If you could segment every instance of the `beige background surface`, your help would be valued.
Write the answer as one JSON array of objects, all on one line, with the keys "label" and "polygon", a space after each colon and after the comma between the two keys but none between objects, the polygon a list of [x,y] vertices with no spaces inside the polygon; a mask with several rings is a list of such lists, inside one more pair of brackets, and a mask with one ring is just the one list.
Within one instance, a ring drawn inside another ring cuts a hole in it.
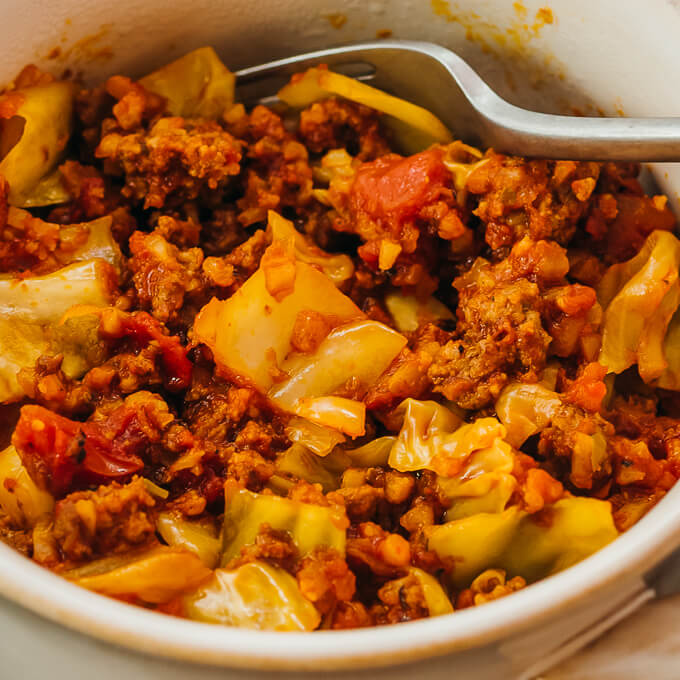
[{"label": "beige background surface", "polygon": [[621,624],[558,668],[543,675],[539,680],[675,680],[680,678],[680,595],[648,604]]}]

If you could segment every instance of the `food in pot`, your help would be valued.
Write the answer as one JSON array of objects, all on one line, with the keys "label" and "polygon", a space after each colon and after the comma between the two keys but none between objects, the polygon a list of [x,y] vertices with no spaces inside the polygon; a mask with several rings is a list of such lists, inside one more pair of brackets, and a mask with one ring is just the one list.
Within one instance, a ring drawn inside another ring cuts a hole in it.
[{"label": "food in pot", "polygon": [[234,93],[235,78],[211,48],[199,49],[136,82],[120,74],[89,90],[27,66],[0,98],[0,409],[5,440],[0,448],[0,537],[27,557],[85,588],[157,611],[215,624],[284,631],[364,627],[441,615],[501,598],[586,558],[632,526],[672,487],[680,473],[680,245],[666,197],[645,195],[633,164],[522,159],[468,146],[428,111],[320,66],[293,77],[273,107],[244,108]]}]

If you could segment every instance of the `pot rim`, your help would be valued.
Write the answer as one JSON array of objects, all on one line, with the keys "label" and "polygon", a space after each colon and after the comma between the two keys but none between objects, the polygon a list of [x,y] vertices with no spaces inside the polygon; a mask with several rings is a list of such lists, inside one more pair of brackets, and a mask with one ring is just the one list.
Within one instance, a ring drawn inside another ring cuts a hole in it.
[{"label": "pot rim", "polygon": [[191,621],[144,610],[86,590],[39,566],[0,542],[0,595],[48,619],[89,636],[147,654],[205,665],[267,670],[337,670],[389,666],[488,644],[536,625],[609,585],[642,576],[680,545],[680,488],[679,484],[633,527],[606,547],[576,565],[500,600],[439,617],[387,626],[341,631],[289,632],[266,632]]}]

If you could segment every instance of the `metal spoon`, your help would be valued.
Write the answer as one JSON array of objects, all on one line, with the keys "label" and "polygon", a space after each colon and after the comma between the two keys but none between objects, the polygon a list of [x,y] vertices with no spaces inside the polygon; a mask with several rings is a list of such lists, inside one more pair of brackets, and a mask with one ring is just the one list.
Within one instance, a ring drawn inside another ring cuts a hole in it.
[{"label": "metal spoon", "polygon": [[248,104],[275,101],[271,94],[295,73],[321,63],[327,64],[334,70],[366,80],[373,85],[425,107],[436,115],[463,141],[514,155],[561,159],[627,161],[680,161],[680,118],[655,118],[587,117],[544,114],[523,109],[509,103],[497,95],[464,60],[448,49],[426,42],[393,40],[363,43],[308,53],[237,71],[237,86],[241,100]]}]

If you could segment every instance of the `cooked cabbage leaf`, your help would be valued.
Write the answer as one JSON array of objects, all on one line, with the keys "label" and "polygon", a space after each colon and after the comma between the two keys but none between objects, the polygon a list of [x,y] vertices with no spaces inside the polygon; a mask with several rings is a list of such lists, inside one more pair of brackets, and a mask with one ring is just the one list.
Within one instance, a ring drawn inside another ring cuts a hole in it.
[{"label": "cooked cabbage leaf", "polygon": [[428,611],[429,617],[453,613],[454,609],[450,599],[446,592],[440,583],[435,577],[419,568],[411,567],[408,571],[407,575],[398,580],[393,583],[395,587],[400,587],[400,584],[407,585],[410,580],[415,579],[421,587]]},{"label": "cooked cabbage leaf", "polygon": [[184,599],[185,610],[188,617],[199,621],[260,630],[291,631],[312,631],[320,624],[320,616],[313,604],[302,595],[294,577],[282,569],[274,567],[263,562],[255,561],[241,566],[234,570],[217,569],[210,580]]},{"label": "cooked cabbage leaf", "polygon": [[[364,434],[365,407],[362,402],[334,394],[350,381],[364,393],[386,369],[407,343],[407,338],[385,325],[368,319],[351,300],[337,289],[330,278],[313,266],[297,259],[292,223],[280,229],[283,218],[271,211],[269,217],[270,231],[279,235],[264,255],[260,267],[233,296],[224,301],[212,300],[196,316],[193,331],[193,342],[206,344],[212,351],[219,369],[235,380],[255,386],[279,408],[323,426],[355,437]],[[293,352],[293,339],[298,319],[316,313],[333,328],[310,353]]]},{"label": "cooked cabbage leaf", "polygon": [[276,462],[276,469],[279,474],[289,475],[295,478],[304,480],[311,483],[320,484],[325,494],[340,487],[340,473],[329,470],[324,463],[327,459],[317,455],[300,444],[293,444],[290,448],[278,455]]},{"label": "cooked cabbage leaf", "polygon": [[662,377],[668,365],[664,340],[668,326],[680,302],[680,282],[678,278],[680,263],[680,242],[671,232],[658,230],[649,235],[639,253],[628,261],[611,266],[604,275],[597,289],[598,299],[604,310],[602,343],[598,361],[611,372],[619,374],[637,362],[640,375],[646,383]]},{"label": "cooked cabbage leaf", "polygon": [[394,321],[396,328],[401,332],[408,332],[415,331],[422,323],[454,319],[453,313],[442,303],[434,297],[430,297],[423,300],[411,295],[405,295],[398,291],[393,291],[385,295],[384,301],[388,311]]},{"label": "cooked cabbage leaf", "polygon": [[509,443],[518,448],[531,436],[545,429],[549,424],[562,403],[558,394],[539,383],[534,384],[522,383],[511,383],[502,390],[495,404],[495,409],[498,417],[506,429],[506,439]]},{"label": "cooked cabbage leaf", "polygon": [[203,47],[192,51],[180,58],[147,75],[139,81],[144,88],[167,99],[166,109],[171,115],[184,117],[216,119],[232,106],[234,99],[235,77],[221,61],[212,47]]},{"label": "cooked cabbage leaf", "polygon": [[453,474],[462,467],[464,463],[473,452],[492,446],[497,439],[503,439],[505,435],[505,427],[494,418],[481,418],[470,424],[462,424],[462,420],[447,408],[433,401],[421,401],[410,398],[403,401],[396,410],[397,415],[403,415],[403,423],[396,442],[389,456],[389,465],[395,469],[404,472],[422,469],[430,469],[438,471],[443,467],[447,467]]},{"label": "cooked cabbage leaf", "polygon": [[87,260],[101,259],[107,262],[120,272],[122,260],[122,255],[119,247],[112,234],[111,230],[113,219],[110,215],[104,216],[89,222],[60,225],[46,222],[35,217],[29,212],[20,208],[10,207],[8,211],[7,220],[8,224],[20,231],[27,231],[32,222],[36,229],[54,230],[61,244],[83,243],[75,249],[63,249],[62,253],[59,248],[54,253],[60,264],[66,265]]},{"label": "cooked cabbage leaf", "polygon": [[477,450],[470,454],[459,471],[453,476],[438,476],[437,480],[440,491],[449,504],[445,517],[446,522],[481,513],[499,513],[504,510],[519,485],[513,473],[516,460],[515,451],[508,443],[496,437],[489,446]]},{"label": "cooked cabbage leaf", "polygon": [[162,546],[145,552],[106,557],[89,563],[82,567],[61,572],[61,574],[81,587],[114,597],[134,597],[148,603],[165,603],[186,592],[194,589],[207,579],[212,573],[195,553],[181,549]]},{"label": "cooked cabbage leaf", "polygon": [[32,528],[43,518],[50,515],[54,506],[54,499],[50,493],[39,488],[31,478],[14,446],[10,446],[0,453],[0,507],[10,518],[15,525],[22,528]]},{"label": "cooked cabbage leaf", "polygon": [[300,444],[314,453],[319,456],[326,456],[332,452],[336,446],[344,442],[346,438],[343,434],[335,430],[321,426],[299,417],[291,417],[285,429],[285,433],[289,440]]},{"label": "cooked cabbage leaf", "polygon": [[351,278],[354,272],[354,266],[350,257],[345,254],[331,254],[323,250],[302,234],[297,231],[292,223],[273,211],[269,213],[268,228],[268,233],[272,239],[282,241],[289,240],[293,242],[295,258],[300,261],[320,268],[338,287],[347,280]]},{"label": "cooked cabbage leaf", "polygon": [[223,566],[239,555],[242,547],[254,543],[262,525],[266,524],[274,529],[288,531],[299,551],[303,556],[322,546],[331,547],[344,555],[346,534],[345,529],[346,517],[334,508],[299,502],[271,494],[258,494],[238,487],[228,481],[225,485],[225,509],[223,533],[223,553],[221,562]]},{"label": "cooked cabbage leaf", "polygon": [[219,367],[237,379],[244,380],[266,394],[274,384],[274,378],[283,362],[290,353],[293,330],[299,313],[311,311],[331,316],[340,324],[366,317],[349,298],[339,291],[331,280],[314,266],[294,260],[292,264],[292,290],[285,297],[277,299],[268,289],[265,271],[262,265],[227,301],[214,299],[201,309],[194,322],[193,342],[205,344],[210,348]]},{"label": "cooked cabbage leaf", "polygon": [[166,543],[170,546],[184,548],[196,554],[208,568],[214,568],[218,564],[221,551],[221,540],[215,527],[212,522],[188,519],[179,512],[168,511],[160,513],[156,522],[157,531]]},{"label": "cooked cabbage leaf", "polygon": [[[39,357],[49,351],[53,354],[61,353],[65,355],[65,369],[71,377],[76,377],[100,360],[102,348],[93,329],[98,327],[98,320],[89,316],[88,307],[103,307],[109,304],[114,287],[115,271],[103,260],[92,260],[71,265],[46,276],[20,279],[0,279],[0,403],[20,399],[25,394],[17,381],[17,374],[23,368],[32,368]],[[56,323],[72,306],[84,304],[82,319],[76,316],[59,328]]]},{"label": "cooked cabbage leaf", "polygon": [[70,196],[63,186],[59,192],[59,184],[52,174],[62,156],[72,131],[75,84],[67,81],[58,81],[9,92],[0,99],[0,109],[3,113],[0,122],[0,172],[10,184],[9,202],[15,206],[35,206],[68,201]]},{"label": "cooked cabbage leaf", "polygon": [[528,515],[514,505],[500,513],[480,513],[428,529],[428,548],[444,558],[453,560],[455,565],[452,575],[452,582],[455,588],[466,587],[476,575],[489,568],[500,568],[512,576],[521,576],[532,582],[562,570],[582,560],[614,540],[619,535],[614,525],[610,503],[592,498],[568,497],[560,500],[535,515]]},{"label": "cooked cabbage leaf", "polygon": [[107,263],[101,260],[90,260],[73,264],[47,275],[37,277],[0,279],[0,316],[33,323],[43,324],[58,321],[68,309],[75,305],[107,306],[115,286],[115,275]]},{"label": "cooked cabbage leaf", "polygon": [[346,384],[349,379],[355,379],[365,390],[384,372],[407,343],[407,338],[385,325],[373,320],[361,320],[342,325],[330,332],[314,353],[293,355],[279,365],[288,378],[274,385],[269,392],[269,397],[284,410],[294,412],[299,400],[331,395]]},{"label": "cooked cabbage leaf", "polygon": [[278,92],[278,98],[292,108],[304,108],[319,100],[333,96],[338,96],[369,107],[386,114],[385,123],[392,128],[396,139],[401,145],[405,152],[414,153],[427,147],[434,143],[447,143],[452,141],[451,133],[441,121],[429,111],[412,103],[388,94],[355,79],[330,71],[324,67],[316,67],[294,76],[289,83]]}]

